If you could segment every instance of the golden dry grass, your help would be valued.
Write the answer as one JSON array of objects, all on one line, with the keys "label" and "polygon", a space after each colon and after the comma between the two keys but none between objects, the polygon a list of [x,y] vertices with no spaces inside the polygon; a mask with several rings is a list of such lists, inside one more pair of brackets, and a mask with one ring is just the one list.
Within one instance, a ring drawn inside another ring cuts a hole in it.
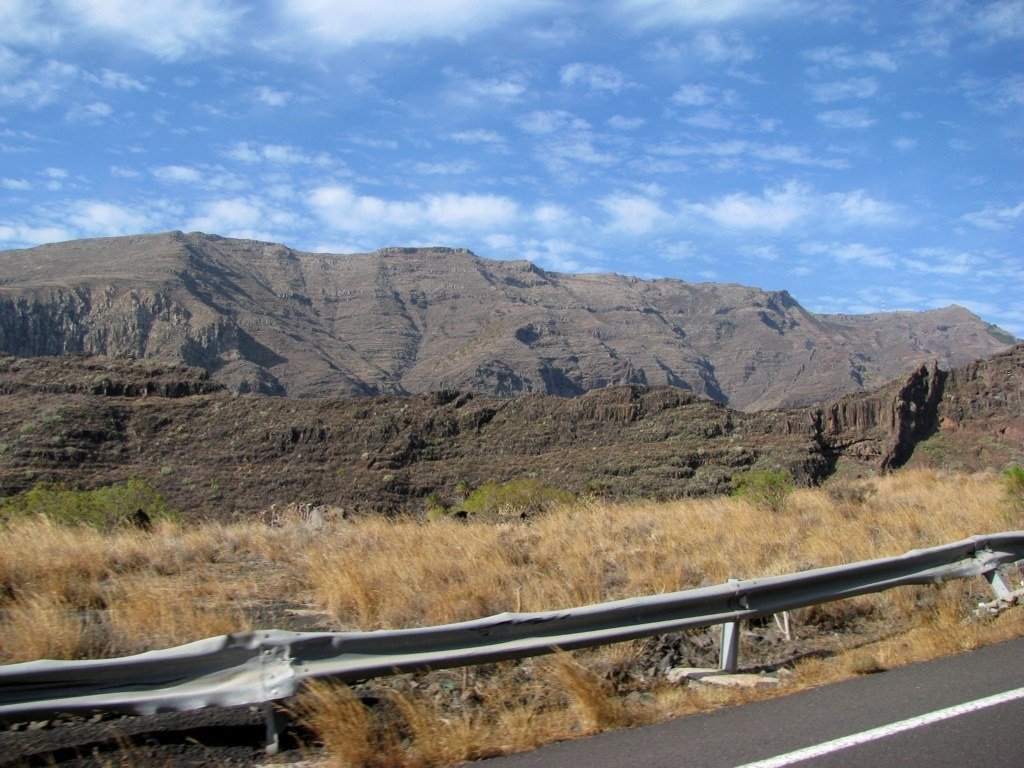
[{"label": "golden dry grass", "polygon": [[[421,626],[465,620],[505,611],[541,611],[718,583],[730,578],[753,578],[890,555],[1005,529],[1009,518],[999,479],[989,475],[962,476],[918,471],[793,493],[777,514],[735,498],[625,503],[586,500],[527,521],[501,522],[366,518],[316,531],[299,525],[273,529],[260,524],[183,526],[162,522],[151,533],[60,528],[43,520],[20,521],[0,530],[0,662],[109,655],[144,650],[259,625],[295,629],[294,615],[333,630]],[[546,741],[718,707],[776,693],[725,691],[697,685],[671,686],[656,676],[615,689],[607,671],[635,669],[644,652],[643,643],[635,642],[543,661],[499,665],[451,679],[443,691],[384,681],[386,708],[369,712],[350,690],[311,685],[295,707],[335,766],[437,766],[530,748]],[[797,661],[781,689],[791,691],[1024,634],[1020,610],[982,621],[970,614],[978,599],[991,599],[981,579],[938,587],[903,588],[796,612],[795,636],[830,640],[833,656]],[[748,645],[741,649],[741,664],[755,652]]]}]

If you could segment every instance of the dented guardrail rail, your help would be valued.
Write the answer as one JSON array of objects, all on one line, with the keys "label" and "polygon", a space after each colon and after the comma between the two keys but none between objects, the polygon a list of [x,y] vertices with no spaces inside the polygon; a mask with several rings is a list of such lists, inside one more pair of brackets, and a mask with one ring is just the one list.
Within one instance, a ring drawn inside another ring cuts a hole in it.
[{"label": "dented guardrail rail", "polygon": [[405,672],[473,665],[618,642],[689,628],[728,625],[793,609],[909,585],[931,584],[980,575],[988,576],[999,597],[1005,597],[1008,589],[995,572],[999,566],[1024,559],[1024,531],[975,537],[939,547],[911,551],[903,555],[760,579],[744,580],[668,594],[622,600],[564,610],[532,613],[506,613],[471,621],[434,627],[367,632],[301,633],[276,630],[252,631],[214,637],[172,648],[115,659],[63,661],[44,660],[0,666],[0,720],[25,720],[62,713],[101,711],[146,714],[224,706],[263,704],[295,695],[304,679],[328,678],[351,682]]}]

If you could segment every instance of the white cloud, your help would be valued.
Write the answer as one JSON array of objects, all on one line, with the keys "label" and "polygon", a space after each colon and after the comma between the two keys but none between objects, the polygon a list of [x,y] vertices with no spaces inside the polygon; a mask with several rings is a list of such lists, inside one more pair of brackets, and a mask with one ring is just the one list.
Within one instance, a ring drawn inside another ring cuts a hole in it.
[{"label": "white cloud", "polygon": [[41,64],[30,63],[28,59],[17,57],[7,62],[7,82],[0,82],[0,103],[23,103],[31,109],[39,109],[57,100],[61,94],[77,79],[80,70],[76,66],[49,59]]},{"label": "white cloud", "polygon": [[0,187],[7,190],[16,191],[24,191],[29,190],[33,187],[30,182],[24,179],[0,178]]},{"label": "white cloud", "polygon": [[292,95],[290,92],[277,90],[267,86],[258,86],[254,91],[254,96],[256,100],[268,106],[275,107],[281,107],[286,106]]},{"label": "white cloud", "polygon": [[259,144],[251,142],[235,142],[223,153],[226,157],[241,162],[249,164],[264,162],[277,165],[295,165],[306,164],[327,165],[331,162],[328,156],[321,154],[312,156],[291,145],[269,144]]},{"label": "white cloud", "polygon": [[862,266],[877,268],[890,269],[896,267],[898,263],[896,255],[886,248],[882,247],[869,246],[861,243],[816,242],[801,243],[800,250],[808,255],[826,256],[842,263],[852,263]]},{"label": "white cloud", "polygon": [[738,101],[738,96],[735,91],[728,89],[724,90],[703,84],[683,84],[672,97],[673,102],[680,105],[698,107],[714,105],[724,107],[734,107]]},{"label": "white cloud", "polygon": [[821,65],[825,65],[844,70],[861,69],[875,69],[887,72],[894,72],[899,68],[895,59],[890,53],[874,50],[857,51],[845,46],[835,46],[812,49],[804,52],[804,58]]},{"label": "white cloud", "polygon": [[340,3],[335,0],[284,0],[281,4],[280,15],[289,35],[333,47],[344,47],[376,41],[407,42],[428,38],[446,38],[461,39],[485,29],[502,26],[555,5],[551,0],[469,0],[350,0]]},{"label": "white cloud", "polygon": [[754,48],[746,43],[741,35],[736,32],[722,32],[713,29],[701,31],[695,36],[690,49],[703,60],[713,63],[729,63],[735,65],[747,62],[755,58],[756,52]]},{"label": "white cloud", "polygon": [[452,133],[451,138],[455,141],[466,144],[481,144],[500,145],[505,143],[505,138],[500,134],[492,130],[479,129]]},{"label": "white cloud", "polygon": [[458,101],[470,103],[474,103],[480,99],[501,101],[510,103],[518,101],[528,92],[528,79],[525,74],[516,72],[509,73],[502,77],[481,79],[470,77],[463,73],[447,67],[444,72],[451,82],[449,92],[451,97]]},{"label": "white cloud", "polygon": [[678,104],[688,106],[704,106],[714,103],[717,99],[713,96],[711,87],[701,84],[688,84],[680,87],[673,96],[672,101]]},{"label": "white cloud", "polygon": [[1004,40],[1020,38],[1024,37],[1024,0],[999,0],[995,2],[989,3],[979,10],[974,22],[975,29],[985,35],[991,40]]},{"label": "white cloud", "polygon": [[695,127],[714,130],[729,130],[733,128],[734,124],[734,120],[730,117],[717,110],[702,110],[680,119],[683,124]]},{"label": "white cloud", "polygon": [[1024,106],[1024,74],[1014,74],[1001,79],[987,79],[969,76],[962,77],[958,84],[970,102],[983,111],[995,113],[999,113],[1012,108],[1019,108]]},{"label": "white cloud", "polygon": [[67,218],[82,234],[93,236],[116,236],[141,233],[148,231],[155,225],[155,220],[150,214],[121,205],[99,201],[91,201],[85,200],[74,203]]},{"label": "white cloud", "polygon": [[691,241],[685,241],[674,242],[663,246],[658,250],[662,256],[670,261],[683,262],[691,262],[696,261],[707,262],[712,261],[700,249],[696,244]]},{"label": "white cloud", "polygon": [[195,184],[202,181],[202,175],[197,169],[176,165],[156,167],[152,171],[153,176],[162,182]]},{"label": "white cloud", "polygon": [[186,229],[221,234],[235,233],[266,226],[264,211],[262,206],[244,198],[224,199],[202,206],[205,210],[204,215],[192,218],[186,225]]},{"label": "white cloud", "polygon": [[607,120],[606,123],[610,128],[623,131],[634,130],[643,126],[647,121],[642,118],[630,118],[620,115],[615,115]]},{"label": "white cloud", "polygon": [[99,123],[104,121],[113,114],[113,108],[105,102],[99,101],[88,104],[80,104],[72,106],[68,111],[66,115],[66,119],[73,122],[80,122]]},{"label": "white cloud", "polygon": [[0,5],[0,42],[30,47],[49,48],[59,43],[61,36],[61,29],[53,21],[56,17],[46,5],[38,0],[4,0]]},{"label": "white cloud", "polygon": [[963,219],[981,228],[992,230],[1006,229],[1015,226],[1024,216],[1024,201],[1016,206],[1004,207],[989,206],[980,211],[964,215]]},{"label": "white cloud", "polygon": [[602,151],[595,146],[593,137],[586,132],[578,132],[564,136],[559,136],[542,145],[538,150],[541,159],[552,173],[570,173],[576,164],[581,164],[600,166],[610,166],[618,163],[618,156]]},{"label": "white cloud", "polygon": [[830,110],[816,114],[816,120],[829,127],[848,129],[862,129],[870,127],[878,121],[870,117],[866,109],[857,108],[844,110]]},{"label": "white cloud", "polygon": [[782,231],[809,215],[811,210],[811,190],[795,182],[790,182],[782,187],[766,189],[759,197],[744,193],[736,193],[722,197],[710,204],[696,204],[692,208],[695,212],[708,218],[720,226],[731,229],[764,229],[772,231]]},{"label": "white cloud", "polygon": [[148,91],[148,86],[139,80],[127,74],[118,72],[108,69],[103,69],[99,75],[91,73],[86,73],[85,77],[86,81],[96,84],[108,89],[115,90],[144,92]]},{"label": "white cloud", "polygon": [[729,160],[738,159],[746,156],[767,162],[784,163],[801,166],[841,169],[848,167],[848,162],[840,158],[821,158],[813,156],[806,147],[784,144],[766,144],[738,139],[734,139],[698,145],[669,144],[655,147],[651,150],[657,154],[673,157],[685,157],[694,156],[711,158],[716,168],[731,168],[736,166],[732,163],[721,163],[722,159]]},{"label": "white cloud", "polygon": [[48,167],[44,170],[43,174],[49,178],[62,180],[67,178],[69,174],[66,169],[54,167]]},{"label": "white cloud", "polygon": [[676,64],[693,59],[710,64],[726,64],[730,74],[743,76],[747,79],[757,79],[747,75],[743,75],[735,68],[758,57],[757,50],[746,42],[742,34],[736,31],[722,31],[715,29],[705,29],[696,33],[692,40],[687,43],[662,38],[655,41],[653,45],[645,49],[644,57],[650,60],[668,62]]},{"label": "white cloud", "polygon": [[619,15],[642,27],[649,27],[675,23],[686,25],[706,25],[762,17],[777,17],[801,12],[812,6],[802,0],[715,0],[711,3],[707,0],[617,0],[616,5]]},{"label": "white cloud", "polygon": [[535,209],[533,216],[534,221],[546,227],[554,227],[563,226],[573,221],[573,216],[569,209],[561,205],[553,204],[542,204]]},{"label": "white cloud", "polygon": [[902,268],[921,273],[935,275],[957,277],[963,277],[977,273],[985,265],[985,260],[976,254],[965,252],[953,252],[943,249],[936,249],[919,249],[914,252],[919,258],[904,258],[901,263]]},{"label": "white cloud", "polygon": [[808,185],[795,181],[791,181],[782,186],[767,188],[759,196],[743,192],[730,194],[708,203],[689,205],[691,211],[726,229],[757,230],[780,232],[794,228],[806,222],[813,222],[816,226],[840,227],[890,224],[897,220],[898,210],[891,204],[872,198],[863,190],[841,193],[819,193]]},{"label": "white cloud", "polygon": [[23,247],[71,240],[76,236],[70,231],[60,226],[35,226],[16,223],[11,224],[0,224],[0,243],[13,247]]},{"label": "white cloud", "polygon": [[169,61],[177,60],[194,53],[217,53],[227,47],[243,14],[242,8],[229,0],[120,0],[51,0],[56,17],[66,21],[76,34],[91,33],[121,45],[129,46]]},{"label": "white cloud", "polygon": [[520,245],[521,257],[548,269],[559,272],[601,272],[607,270],[597,265],[601,258],[596,252],[577,243],[556,239],[544,239],[542,240],[528,240]]},{"label": "white cloud", "polygon": [[496,251],[512,251],[516,249],[518,242],[517,236],[505,233],[497,233],[499,234],[488,235],[483,238],[489,249]]},{"label": "white cloud", "polygon": [[572,130],[584,130],[590,127],[586,121],[578,118],[568,112],[561,110],[551,110],[547,111],[534,111],[520,117],[516,122],[519,128],[530,133],[543,135]]},{"label": "white cloud", "polygon": [[570,86],[581,84],[593,91],[607,91],[613,93],[618,93],[629,85],[622,72],[613,67],[605,65],[584,63],[573,63],[563,67],[560,72],[560,79],[563,85]]},{"label": "white cloud", "polygon": [[831,208],[839,213],[841,219],[845,221],[873,224],[888,224],[896,222],[898,218],[898,210],[891,204],[871,197],[863,190],[856,190],[849,193],[835,193],[826,196],[826,202]]},{"label": "white cloud", "polygon": [[114,165],[110,167],[110,174],[115,177],[120,178],[138,178],[141,174],[136,170]]},{"label": "white cloud", "polygon": [[878,82],[873,78],[867,77],[863,78],[854,78],[841,81],[813,84],[808,87],[815,102],[825,103],[854,98],[869,98],[877,93],[879,86]]},{"label": "white cloud", "polygon": [[397,150],[399,146],[395,140],[357,135],[348,135],[348,141],[355,145],[375,149]]},{"label": "white cloud", "polygon": [[310,193],[308,200],[310,206],[325,223],[337,230],[351,232],[390,232],[396,230],[407,232],[431,226],[449,229],[476,231],[508,225],[518,218],[518,205],[511,199],[494,195],[458,194],[430,195],[411,201],[386,200],[378,197],[359,195],[349,186],[321,186]]},{"label": "white cloud", "polygon": [[745,256],[752,259],[763,262],[776,262],[780,257],[780,250],[776,246],[761,244],[750,244],[739,247],[739,252]]},{"label": "white cloud", "polygon": [[598,203],[608,216],[607,229],[632,234],[646,234],[660,225],[668,216],[657,202],[647,197],[621,193],[617,193],[600,199]]},{"label": "white cloud", "polygon": [[904,137],[899,137],[892,140],[891,143],[893,147],[902,152],[910,151],[916,148],[918,144],[918,140],[916,138]]},{"label": "white cloud", "polygon": [[412,167],[414,172],[423,175],[436,175],[440,176],[461,175],[475,171],[478,167],[476,163],[472,161],[464,159],[445,163],[436,163],[416,162]]}]

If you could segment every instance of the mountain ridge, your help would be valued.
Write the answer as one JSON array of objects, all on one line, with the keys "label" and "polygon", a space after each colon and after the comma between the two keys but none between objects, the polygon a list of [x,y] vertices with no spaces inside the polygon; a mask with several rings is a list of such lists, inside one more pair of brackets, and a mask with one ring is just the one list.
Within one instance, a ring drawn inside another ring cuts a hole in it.
[{"label": "mountain ridge", "polygon": [[846,395],[825,405],[752,413],[732,410],[704,396],[672,387],[622,386],[596,390],[574,399],[537,394],[506,398],[449,390],[411,396],[280,398],[233,394],[198,369],[157,361],[73,356],[25,358],[0,356],[0,497],[25,491],[44,481],[87,489],[137,478],[149,483],[191,518],[221,518],[296,502],[336,505],[350,512],[422,512],[430,495],[458,499],[459,487],[526,479],[570,492],[622,498],[670,498],[728,492],[740,476],[752,470],[787,470],[802,484],[893,470],[906,464],[961,470],[995,469],[1024,461],[1024,344],[953,370],[921,365],[878,389]]},{"label": "mountain ridge", "polygon": [[200,366],[233,391],[298,396],[410,394],[455,388],[506,397],[534,392],[570,396],[612,385],[666,385],[691,390],[744,410],[808,404],[880,385],[917,364],[935,359],[950,368],[1007,348],[1013,337],[957,306],[926,312],[854,316],[813,314],[788,293],[730,284],[690,283],[669,278],[649,281],[610,273],[572,275],[546,271],[527,261],[492,261],[463,248],[394,246],[363,254],[309,254],[278,244],[192,233],[167,233],[76,241],[0,253],[0,350],[20,357],[75,353],[161,358]]}]

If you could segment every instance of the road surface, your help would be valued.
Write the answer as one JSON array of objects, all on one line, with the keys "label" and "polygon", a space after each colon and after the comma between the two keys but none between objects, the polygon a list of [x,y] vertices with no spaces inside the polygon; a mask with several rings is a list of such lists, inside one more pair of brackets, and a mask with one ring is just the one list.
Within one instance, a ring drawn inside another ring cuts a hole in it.
[{"label": "road surface", "polygon": [[1024,640],[1015,640],[951,657],[866,676],[814,690],[640,728],[610,732],[586,739],[555,744],[527,753],[480,762],[480,768],[767,768],[834,768],[852,766],[891,768],[983,765],[987,768],[1019,768],[1024,765]]}]

